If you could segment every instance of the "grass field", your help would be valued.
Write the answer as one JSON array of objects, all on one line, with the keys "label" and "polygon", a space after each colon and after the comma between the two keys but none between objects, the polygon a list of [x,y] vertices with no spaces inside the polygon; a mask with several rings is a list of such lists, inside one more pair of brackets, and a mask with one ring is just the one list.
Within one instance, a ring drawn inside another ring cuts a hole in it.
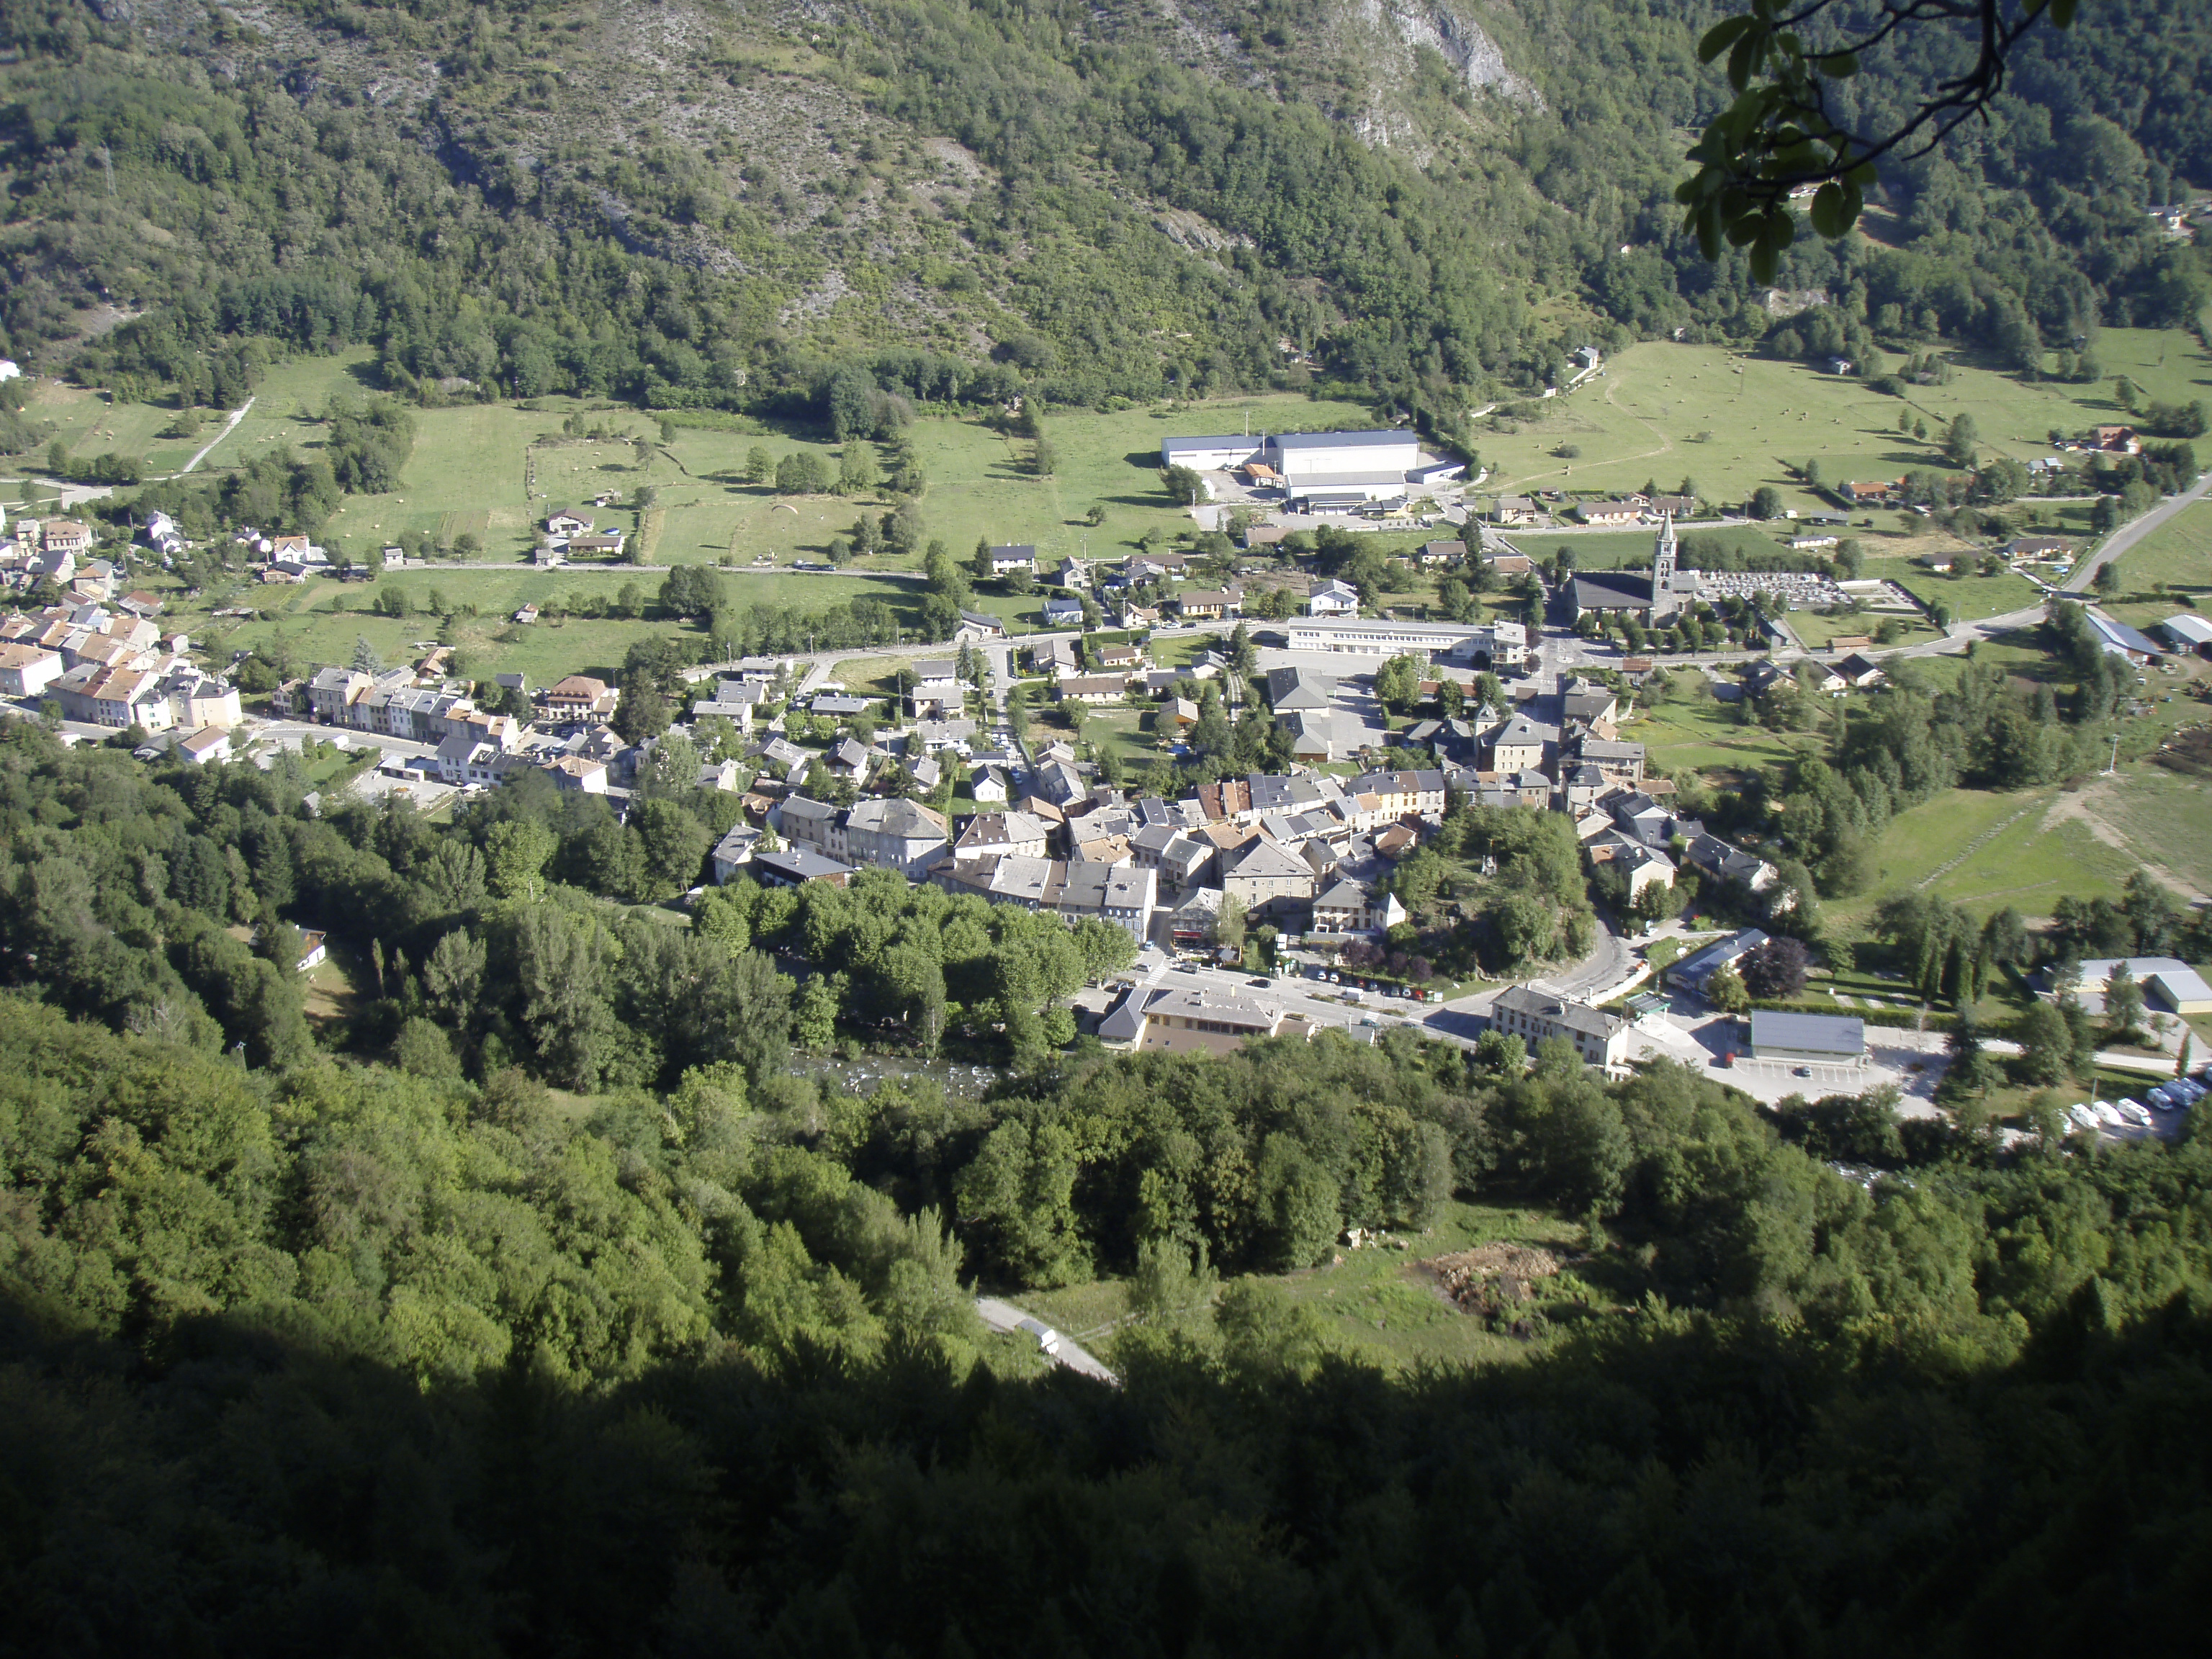
[{"label": "grass field", "polygon": [[[1978,364],[1964,353],[1951,386],[1915,388],[1906,402],[1870,392],[1856,380],[1828,375],[1808,365],[1738,356],[1724,349],[1644,342],[1609,360],[1605,374],[1555,401],[1513,434],[1480,432],[1477,445],[1493,474],[1485,489],[1514,494],[1534,486],[1611,492],[1635,489],[1650,481],[1669,491],[1686,475],[1707,499],[1741,501],[1762,484],[1778,487],[1790,507],[1833,507],[1802,487],[1792,469],[1817,459],[1826,479],[1895,477],[1911,468],[1943,465],[1939,448],[1896,432],[1900,408],[1925,421],[1933,437],[1960,413],[1972,414],[1985,447],[2021,459],[2048,453],[2046,431],[2125,418],[2112,398],[2112,378],[2126,373],[2158,398],[2187,403],[2212,384],[2212,365],[2194,337],[2182,332],[2111,329],[2099,335],[2095,349],[2107,378],[2093,385],[2028,384]],[[1553,453],[1564,444],[1580,449],[1571,459]],[[1887,368],[1903,360],[1886,353]]]},{"label": "grass field", "polygon": [[1972,621],[2042,605],[2047,597],[2030,580],[2008,570],[1995,575],[1973,575],[1957,578],[1915,565],[1907,569],[1869,568],[1869,574],[1884,575],[1925,602],[1942,602],[1957,621]]},{"label": "grass field", "polygon": [[[192,630],[217,653],[264,644],[281,629],[301,659],[339,664],[349,659],[356,637],[365,637],[387,662],[409,659],[412,641],[438,635],[461,652],[471,673],[519,672],[539,685],[568,673],[608,669],[619,664],[630,642],[649,635],[696,632],[664,620],[573,618],[519,627],[507,619],[523,603],[592,592],[612,596],[628,581],[653,594],[662,578],[617,566],[599,570],[443,566],[390,574],[374,586],[314,580],[290,589],[247,586],[239,599],[272,608],[258,621],[196,621]],[[863,595],[888,600],[908,618],[917,615],[920,589],[916,583],[861,576],[733,573],[724,579],[737,602],[819,611]],[[442,629],[434,614],[390,619],[366,610],[377,592],[396,586],[405,590],[419,606],[429,606],[434,592],[456,606],[476,605],[478,616],[458,617],[452,630]],[[228,603],[231,596],[210,592],[211,604]]]},{"label": "grass field", "polygon": [[1909,809],[1891,820],[1873,850],[1873,882],[1865,896],[1827,906],[1830,921],[1848,933],[1864,930],[1880,898],[1921,886],[1982,916],[2008,905],[2032,917],[2047,915],[2060,895],[2116,897],[2137,860],[2100,839],[2057,787],[2012,793],[1955,789]]},{"label": "grass field", "polygon": [[[1678,774],[1686,769],[1699,771],[1718,784],[1729,782],[1735,775],[1750,768],[1783,765],[1797,752],[1792,739],[1755,725],[1737,725],[1732,707],[1710,697],[1702,681],[1691,681],[1692,689],[1639,714],[1622,730],[1624,739],[1646,744],[1650,766],[1656,774]],[[1815,739],[1801,736],[1795,742],[1810,743]]]},{"label": "grass field", "polygon": [[2126,767],[2114,780],[2096,780],[2081,792],[2081,801],[2087,820],[2124,843],[2124,848],[2185,892],[2212,896],[2212,782],[2152,765]]},{"label": "grass field", "polygon": [[[112,454],[140,458],[150,470],[168,471],[180,466],[220,428],[220,416],[206,425],[199,437],[190,441],[160,437],[160,433],[177,417],[173,408],[139,404],[112,404],[106,394],[42,380],[33,387],[25,411],[27,419],[52,428],[48,441],[60,441],[71,453],[83,458]],[[43,444],[39,459],[43,466]]]},{"label": "grass field", "polygon": [[[1496,1240],[1544,1245],[1568,1255],[1583,1242],[1580,1228],[1540,1212],[1453,1202],[1428,1232],[1409,1237],[1407,1251],[1380,1248],[1341,1250],[1334,1265],[1263,1279],[1316,1315],[1330,1346],[1389,1369],[1519,1359],[1541,1350],[1542,1346],[1491,1333],[1482,1319],[1462,1312],[1442,1295],[1419,1261]],[[1081,1342],[1109,1353],[1114,1332],[1127,1316],[1127,1286],[1122,1281],[1105,1279],[1060,1290],[1015,1294],[1013,1301]],[[1555,1278],[1537,1281],[1540,1310],[1558,1326],[1611,1309],[1615,1298],[1595,1289],[1571,1267]],[[1185,1317],[1193,1325],[1208,1317],[1198,1312]]]},{"label": "grass field", "polygon": [[[1549,562],[1562,548],[1572,552],[1577,570],[1619,569],[1636,562],[1648,566],[1654,550],[1655,532],[1650,529],[1617,532],[1597,532],[1555,534],[1540,531],[1507,532],[1503,538],[1508,545],[1540,562]],[[1689,532],[1692,538],[1706,538],[1749,551],[1773,551],[1785,544],[1789,532],[1742,524]]]},{"label": "grass field", "polygon": [[2199,593],[2212,592],[2212,501],[2198,501],[2189,506],[2138,544],[2120,562],[2124,589],[2129,596],[2148,595],[2154,584]]},{"label": "grass field", "polygon": [[1908,617],[1900,612],[1828,616],[1817,611],[1802,611],[1787,613],[1784,619],[1808,650],[1826,650],[1836,637],[1870,636],[1883,620],[1893,618],[1902,626],[1897,644],[1936,637],[1937,630],[1921,616]]}]

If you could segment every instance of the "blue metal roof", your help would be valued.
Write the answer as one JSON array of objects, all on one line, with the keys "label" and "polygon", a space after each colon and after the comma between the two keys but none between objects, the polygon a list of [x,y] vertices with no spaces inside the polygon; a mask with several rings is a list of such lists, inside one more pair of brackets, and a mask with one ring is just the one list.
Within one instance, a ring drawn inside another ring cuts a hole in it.
[{"label": "blue metal roof", "polygon": [[2092,608],[2085,612],[2090,623],[2111,646],[2129,653],[2147,655],[2161,654],[2164,648],[2152,641],[2139,631]]}]

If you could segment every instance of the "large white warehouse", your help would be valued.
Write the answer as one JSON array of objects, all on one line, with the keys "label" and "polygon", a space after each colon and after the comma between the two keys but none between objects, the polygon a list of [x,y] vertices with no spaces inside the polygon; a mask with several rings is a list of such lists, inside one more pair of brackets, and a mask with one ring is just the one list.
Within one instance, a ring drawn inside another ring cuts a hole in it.
[{"label": "large white warehouse", "polygon": [[1405,474],[1421,464],[1419,436],[1410,431],[1372,430],[1271,435],[1267,441],[1263,459],[1293,486],[1336,477],[1395,472],[1402,483]]},{"label": "large white warehouse", "polygon": [[1235,470],[1261,459],[1264,440],[1249,435],[1171,437],[1164,441],[1161,450],[1163,466],[1184,466],[1198,471]]}]

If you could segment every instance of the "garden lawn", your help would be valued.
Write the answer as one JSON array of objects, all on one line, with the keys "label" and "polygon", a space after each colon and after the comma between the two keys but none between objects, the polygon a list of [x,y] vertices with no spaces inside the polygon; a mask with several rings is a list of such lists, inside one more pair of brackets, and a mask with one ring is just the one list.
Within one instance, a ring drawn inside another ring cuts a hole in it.
[{"label": "garden lawn", "polygon": [[1126,768],[1139,769],[1164,756],[1166,751],[1158,746],[1156,739],[1140,729],[1142,712],[1135,709],[1097,709],[1087,712],[1082,725],[1081,738],[1099,751],[1111,749],[1121,756]]}]

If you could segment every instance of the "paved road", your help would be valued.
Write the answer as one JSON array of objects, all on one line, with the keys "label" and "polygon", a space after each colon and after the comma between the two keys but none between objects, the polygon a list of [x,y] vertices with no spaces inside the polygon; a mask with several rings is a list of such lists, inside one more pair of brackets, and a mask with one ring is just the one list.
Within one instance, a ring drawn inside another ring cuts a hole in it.
[{"label": "paved road", "polygon": [[420,757],[435,756],[437,745],[385,734],[301,721],[272,721],[242,725],[237,735],[248,739],[269,739],[295,749],[301,740],[343,741],[356,750],[374,748],[389,754]]},{"label": "paved road", "polygon": [[2146,536],[2160,526],[2212,490],[2212,471],[2201,475],[2187,490],[2163,500],[2140,517],[2114,531],[2100,550],[2080,563],[2071,574],[2062,589],[2071,595],[2088,592],[2097,568],[2122,556]]},{"label": "paved road", "polygon": [[1590,952],[1580,963],[1559,975],[1533,982],[1535,986],[1564,996],[1583,999],[1596,992],[1608,992],[1634,971],[1634,950],[1601,912],[1596,915],[1597,937]]}]

